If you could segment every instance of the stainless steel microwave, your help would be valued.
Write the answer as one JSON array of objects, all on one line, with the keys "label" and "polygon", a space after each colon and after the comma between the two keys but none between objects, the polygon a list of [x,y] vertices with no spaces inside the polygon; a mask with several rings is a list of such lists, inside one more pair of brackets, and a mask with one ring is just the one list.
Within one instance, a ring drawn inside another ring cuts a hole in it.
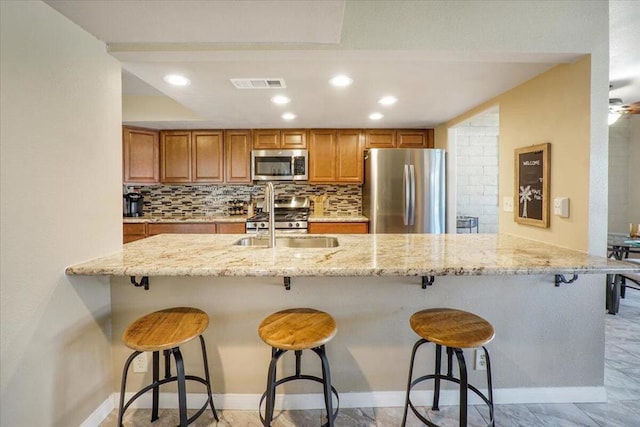
[{"label": "stainless steel microwave", "polygon": [[270,181],[283,180],[308,180],[308,150],[304,149],[292,150],[283,150],[271,149],[269,150],[253,150],[251,154],[251,172],[252,180],[266,180]]}]

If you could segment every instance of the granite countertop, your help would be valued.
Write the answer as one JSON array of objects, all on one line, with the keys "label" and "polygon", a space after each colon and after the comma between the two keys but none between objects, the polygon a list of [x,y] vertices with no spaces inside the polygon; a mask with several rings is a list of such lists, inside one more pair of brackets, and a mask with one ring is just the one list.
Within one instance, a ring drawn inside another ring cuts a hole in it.
[{"label": "granite countertop", "polygon": [[167,276],[390,276],[503,275],[640,272],[640,266],[608,259],[508,235],[478,234],[355,234],[336,235],[340,245],[334,248],[312,249],[250,247],[234,246],[234,242],[247,235],[179,234],[164,234],[126,244],[120,252],[68,267],[65,273],[71,275]]},{"label": "granite countertop", "polygon": [[317,216],[312,214],[308,218],[308,222],[369,222],[369,220],[366,216],[360,215],[329,215]]},{"label": "granite countertop", "polygon": [[206,215],[190,216],[156,216],[146,215],[141,217],[123,217],[123,223],[160,223],[158,222],[167,223],[219,223],[223,222],[228,223],[244,223],[246,220],[246,215],[236,215],[230,216],[220,215],[204,216]]},{"label": "granite countertop", "polygon": [[[132,217],[123,217],[123,223],[156,223],[160,222],[165,223],[219,223],[223,222],[228,223],[243,223],[247,220],[247,215],[240,215],[226,216],[222,215],[212,216],[202,216],[154,216]],[[367,222],[370,220],[366,217],[361,215],[333,215],[317,216],[311,215],[308,219],[309,222]]]}]

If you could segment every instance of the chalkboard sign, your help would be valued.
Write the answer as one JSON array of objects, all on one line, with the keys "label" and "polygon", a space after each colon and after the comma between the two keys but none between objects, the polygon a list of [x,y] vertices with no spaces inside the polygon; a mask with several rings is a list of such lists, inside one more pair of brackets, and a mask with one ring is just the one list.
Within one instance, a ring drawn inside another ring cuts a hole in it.
[{"label": "chalkboard sign", "polygon": [[515,194],[517,208],[514,212],[515,221],[524,224],[547,228],[549,224],[549,201],[550,193],[549,189],[550,151],[550,143],[546,143],[532,146],[515,149]]}]

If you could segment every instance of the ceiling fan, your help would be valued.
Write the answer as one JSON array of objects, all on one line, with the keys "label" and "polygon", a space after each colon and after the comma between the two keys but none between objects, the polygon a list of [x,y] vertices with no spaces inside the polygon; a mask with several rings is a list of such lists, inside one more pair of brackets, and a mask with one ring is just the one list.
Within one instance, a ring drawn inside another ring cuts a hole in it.
[{"label": "ceiling fan", "polygon": [[609,109],[610,113],[617,113],[622,115],[627,114],[640,114],[640,101],[628,104],[625,104],[621,98],[609,98]]}]

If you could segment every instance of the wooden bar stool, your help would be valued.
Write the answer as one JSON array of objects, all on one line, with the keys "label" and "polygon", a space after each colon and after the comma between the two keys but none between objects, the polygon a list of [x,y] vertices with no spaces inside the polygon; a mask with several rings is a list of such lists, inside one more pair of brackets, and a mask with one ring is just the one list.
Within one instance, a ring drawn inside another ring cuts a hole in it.
[{"label": "wooden bar stool", "polygon": [[[207,328],[209,321],[208,315],[199,309],[187,307],[178,307],[161,310],[148,314],[137,319],[127,327],[122,336],[122,340],[126,346],[134,350],[125,363],[122,377],[118,421],[117,427],[121,427],[124,413],[131,403],[148,391],[153,389],[151,422],[158,420],[159,386],[176,380],[178,387],[178,395],[180,427],[185,427],[199,417],[210,404],[215,420],[219,421],[213,402],[205,343],[201,334]],[[125,404],[124,399],[127,375],[129,367],[135,357],[145,351],[153,352],[153,382],[136,393]],[[203,358],[205,378],[185,374],[183,359],[179,346],[190,341],[199,336]],[[205,403],[193,417],[187,418],[186,387],[186,380],[196,381],[205,385],[208,397]],[[159,354],[162,350],[164,355],[165,378],[159,379]],[[175,376],[171,375],[170,354],[174,356],[177,372]]]},{"label": "wooden bar stool", "polygon": [[[339,398],[337,391],[331,384],[329,365],[325,352],[325,344],[333,338],[337,331],[336,323],[332,316],[324,312],[309,308],[294,308],[277,312],[270,315],[261,322],[258,329],[259,335],[263,341],[272,347],[272,357],[269,367],[266,391],[262,396],[260,403],[260,409],[266,397],[265,417],[260,410],[260,417],[264,426],[269,427],[273,419],[276,387],[284,383],[295,380],[309,380],[322,383],[328,422],[322,426],[333,426],[338,412]],[[311,350],[319,356],[322,366],[322,378],[314,376],[301,374],[300,370],[302,350]],[[277,380],[276,373],[276,366],[280,357],[290,350],[294,350],[296,359],[296,374]],[[335,413],[332,408],[332,393],[336,396],[337,403]]]},{"label": "wooden bar stool", "polygon": [[[459,427],[467,426],[467,391],[471,390],[481,398],[489,407],[490,419],[488,426],[494,426],[494,413],[490,357],[485,345],[494,338],[495,333],[491,324],[477,315],[464,311],[446,308],[435,308],[420,311],[413,314],[410,319],[411,328],[422,338],[415,343],[412,351],[402,426],[406,424],[408,408],[425,424],[434,427],[439,427],[425,418],[417,411],[410,399],[410,392],[414,386],[426,380],[434,380],[434,389],[433,410],[439,410],[440,382],[444,380],[459,383]],[[482,347],[485,353],[488,389],[488,397],[468,382],[466,365],[462,349]],[[436,343],[435,373],[412,380],[415,356],[418,349],[421,345],[428,342]],[[441,374],[442,345],[447,349],[447,374]],[[459,368],[459,378],[454,377],[452,370],[453,353],[455,353]]]}]

